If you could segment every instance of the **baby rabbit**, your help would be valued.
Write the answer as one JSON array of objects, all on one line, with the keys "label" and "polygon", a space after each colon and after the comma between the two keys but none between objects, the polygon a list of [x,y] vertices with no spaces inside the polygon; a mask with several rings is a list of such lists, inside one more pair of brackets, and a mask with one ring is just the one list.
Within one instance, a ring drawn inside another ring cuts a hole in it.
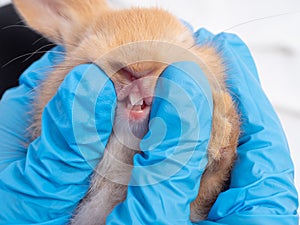
[{"label": "baby rabbit", "polygon": [[191,204],[191,221],[199,221],[205,219],[218,194],[225,188],[230,176],[230,171],[236,157],[236,150],[240,129],[239,115],[225,84],[226,74],[226,69],[222,59],[214,47],[207,41],[207,45],[197,46],[193,37],[193,33],[174,16],[168,12],[157,8],[134,8],[119,10],[111,9],[104,0],[14,0],[15,6],[28,25],[38,32],[56,43],[64,46],[66,50],[64,59],[57,68],[52,71],[40,86],[35,102],[34,114],[35,118],[30,130],[32,139],[39,137],[41,130],[41,114],[46,104],[55,94],[60,84],[71,69],[80,64],[89,63],[94,63],[103,69],[113,82],[117,95],[117,105],[113,129],[102,160],[98,165],[92,177],[89,191],[78,207],[70,223],[74,225],[104,224],[107,216],[115,206],[126,198],[127,187],[131,174],[133,154],[139,154],[139,142],[148,130],[148,122],[157,79],[167,66],[174,62],[191,60],[197,62],[204,72],[210,84],[213,96],[214,110],[211,137],[208,149],[208,163],[202,177],[197,198]]}]

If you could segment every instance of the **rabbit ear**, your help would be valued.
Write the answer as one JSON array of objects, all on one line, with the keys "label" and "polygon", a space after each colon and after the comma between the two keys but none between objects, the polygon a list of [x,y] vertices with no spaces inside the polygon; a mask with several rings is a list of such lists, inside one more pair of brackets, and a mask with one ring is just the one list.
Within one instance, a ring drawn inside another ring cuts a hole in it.
[{"label": "rabbit ear", "polygon": [[38,32],[47,37],[58,44],[76,44],[76,40],[81,31],[96,17],[108,9],[105,0],[13,0],[15,6],[28,25]]}]

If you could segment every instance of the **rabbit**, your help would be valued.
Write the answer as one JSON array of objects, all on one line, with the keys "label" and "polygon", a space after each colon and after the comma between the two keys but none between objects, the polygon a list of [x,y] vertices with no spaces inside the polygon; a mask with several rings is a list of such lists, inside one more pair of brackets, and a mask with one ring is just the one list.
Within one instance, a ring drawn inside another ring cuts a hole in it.
[{"label": "rabbit", "polygon": [[89,63],[95,63],[106,73],[113,82],[117,96],[117,104],[112,133],[107,144],[103,158],[96,168],[91,178],[89,191],[80,203],[70,221],[71,225],[80,225],[105,224],[106,218],[116,205],[126,198],[127,186],[130,179],[133,162],[133,155],[140,154],[139,147],[140,140],[147,132],[150,112],[157,80],[166,67],[174,62],[191,60],[196,62],[203,70],[209,82],[212,93],[214,106],[211,137],[207,151],[208,163],[200,181],[200,188],[196,198],[190,204],[190,219],[195,222],[206,219],[210,209],[220,193],[225,190],[230,178],[230,173],[237,156],[236,150],[240,131],[240,118],[235,104],[226,85],[226,66],[219,51],[208,41],[205,45],[197,46],[192,31],[188,28],[177,18],[166,10],[155,8],[142,8],[134,7],[127,9],[112,9],[105,0],[14,0],[14,5],[21,16],[30,27],[58,45],[65,46],[64,60],[49,74],[39,87],[33,110],[34,118],[30,131],[32,141],[41,134],[41,115],[46,104],[55,94],[60,84],[71,69],[80,64]]}]

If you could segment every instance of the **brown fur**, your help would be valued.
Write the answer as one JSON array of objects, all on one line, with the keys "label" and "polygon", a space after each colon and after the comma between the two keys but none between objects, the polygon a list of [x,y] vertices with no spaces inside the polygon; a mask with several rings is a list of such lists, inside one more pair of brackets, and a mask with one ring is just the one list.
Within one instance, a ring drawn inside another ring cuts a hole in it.
[{"label": "brown fur", "polygon": [[[214,108],[211,138],[208,150],[208,164],[201,180],[200,189],[197,197],[191,204],[191,221],[197,221],[205,219],[212,205],[220,192],[224,190],[227,181],[236,155],[236,149],[240,128],[239,118],[234,104],[227,90],[225,82],[226,75],[225,68],[222,58],[210,44],[200,47],[195,45],[192,33],[185,27],[171,14],[163,10],[155,8],[147,9],[134,8],[116,11],[108,8],[103,0],[91,0],[87,1],[71,0],[14,0],[14,4],[30,26],[55,42],[64,45],[67,51],[64,61],[52,72],[41,86],[35,106],[35,121],[32,127],[32,137],[34,138],[40,135],[41,115],[45,106],[55,93],[68,72],[77,65],[92,62],[98,64],[111,78],[117,89],[118,85],[132,82],[124,76],[124,68],[137,76],[141,72],[151,70],[151,77],[141,75],[138,79],[144,79],[142,84],[146,84],[142,94],[147,96],[152,95],[158,77],[167,65],[177,61],[188,60],[196,61],[204,71],[210,83],[213,95]],[[132,159],[139,142],[133,141],[129,144],[135,148],[129,148],[115,138],[119,129],[115,121],[114,130],[111,136],[102,160],[93,176],[90,190],[78,208],[72,222],[74,224],[104,224],[106,216],[110,213],[114,206],[126,198],[126,185],[130,178]],[[147,120],[142,122],[145,125],[135,124],[141,136],[147,132]],[[123,105],[118,103],[116,118],[122,121],[121,113]],[[124,162],[123,166],[118,165],[118,160]],[[117,90],[118,98],[121,91]],[[89,218],[96,214],[96,218]]]}]

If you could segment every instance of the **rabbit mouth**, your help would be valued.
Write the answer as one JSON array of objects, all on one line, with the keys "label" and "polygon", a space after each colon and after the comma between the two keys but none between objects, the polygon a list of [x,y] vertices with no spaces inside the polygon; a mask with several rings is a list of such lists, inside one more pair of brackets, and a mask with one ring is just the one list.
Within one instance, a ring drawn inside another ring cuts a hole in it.
[{"label": "rabbit mouth", "polygon": [[140,99],[135,98],[133,94],[131,94],[124,100],[126,110],[130,121],[139,121],[147,119],[149,115],[152,101],[152,98],[138,98]]}]

